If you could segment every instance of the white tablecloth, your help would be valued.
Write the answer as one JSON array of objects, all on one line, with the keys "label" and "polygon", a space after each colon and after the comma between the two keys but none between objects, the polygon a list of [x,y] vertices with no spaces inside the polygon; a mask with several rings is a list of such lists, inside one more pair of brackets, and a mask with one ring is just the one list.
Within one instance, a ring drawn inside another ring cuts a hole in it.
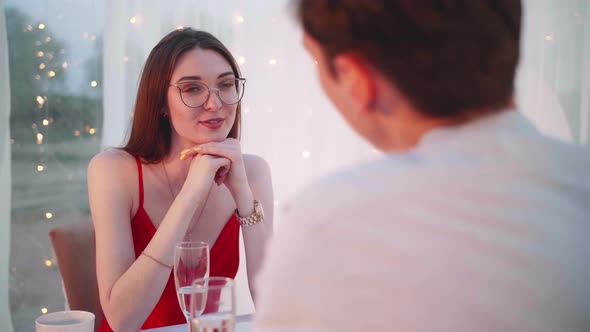
[{"label": "white tablecloth", "polygon": [[[240,316],[236,317],[236,328],[235,332],[252,332],[252,325],[253,315],[246,315],[244,316]],[[142,330],[145,332],[188,332],[188,328],[187,324],[181,324],[177,325],[165,327],[146,330]]]}]

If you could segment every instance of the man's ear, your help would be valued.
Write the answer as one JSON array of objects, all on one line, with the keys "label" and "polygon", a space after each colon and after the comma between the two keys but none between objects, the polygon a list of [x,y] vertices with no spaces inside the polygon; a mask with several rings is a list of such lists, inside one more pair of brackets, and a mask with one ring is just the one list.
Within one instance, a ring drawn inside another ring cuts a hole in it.
[{"label": "man's ear", "polygon": [[374,110],[374,106],[376,101],[376,89],[375,82],[372,78],[370,67],[363,59],[353,54],[347,53],[338,55],[333,60],[334,68],[337,79],[344,90],[343,92],[350,97],[355,106],[354,108],[364,112]]}]

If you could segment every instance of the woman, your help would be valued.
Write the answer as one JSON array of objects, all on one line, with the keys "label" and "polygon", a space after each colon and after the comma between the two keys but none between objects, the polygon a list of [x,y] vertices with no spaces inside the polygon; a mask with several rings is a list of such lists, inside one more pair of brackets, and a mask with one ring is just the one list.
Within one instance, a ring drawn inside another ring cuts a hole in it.
[{"label": "woman", "polygon": [[99,331],[132,331],[184,323],[185,319],[178,304],[172,271],[175,244],[184,240],[207,242],[211,249],[211,275],[234,278],[238,268],[239,256],[238,249],[240,224],[244,235],[249,284],[252,295],[256,294],[251,282],[261,266],[264,245],[272,230],[273,197],[269,167],[261,157],[242,154],[238,139],[240,128],[240,102],[245,82],[232,55],[220,41],[208,33],[189,29],[171,31],[151,52],[144,67],[138,91],[130,139],[124,148],[103,151],[93,158],[88,169],[89,200],[96,234],[97,274],[100,298],[105,317]]}]

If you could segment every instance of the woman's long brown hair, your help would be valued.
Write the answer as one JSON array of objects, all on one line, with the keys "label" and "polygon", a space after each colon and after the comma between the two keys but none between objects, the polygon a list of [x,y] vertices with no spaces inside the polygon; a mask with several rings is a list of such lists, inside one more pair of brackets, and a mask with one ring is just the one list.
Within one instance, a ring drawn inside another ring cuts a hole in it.
[{"label": "woman's long brown hair", "polygon": [[[178,60],[184,53],[195,48],[215,51],[225,58],[231,66],[236,77],[241,77],[237,63],[229,51],[216,37],[206,32],[186,28],[171,32],[166,36],[152,49],[144,66],[139,85],[135,106],[130,136],[126,145],[121,149],[134,156],[138,156],[147,163],[158,163],[169,153],[171,144],[171,124],[168,118],[164,117],[162,110],[166,109],[167,101],[167,93],[173,71]],[[241,115],[241,103],[238,103],[235,120],[228,137],[239,139]]]}]

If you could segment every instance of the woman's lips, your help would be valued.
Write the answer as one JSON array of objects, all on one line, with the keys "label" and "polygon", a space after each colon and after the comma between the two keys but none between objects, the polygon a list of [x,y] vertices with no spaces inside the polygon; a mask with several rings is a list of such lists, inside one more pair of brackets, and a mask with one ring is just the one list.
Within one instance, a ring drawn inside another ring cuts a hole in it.
[{"label": "woman's lips", "polygon": [[213,118],[215,119],[204,120],[206,121],[201,121],[198,123],[209,129],[216,130],[214,129],[218,129],[222,127],[224,123],[224,119],[222,118]]}]

